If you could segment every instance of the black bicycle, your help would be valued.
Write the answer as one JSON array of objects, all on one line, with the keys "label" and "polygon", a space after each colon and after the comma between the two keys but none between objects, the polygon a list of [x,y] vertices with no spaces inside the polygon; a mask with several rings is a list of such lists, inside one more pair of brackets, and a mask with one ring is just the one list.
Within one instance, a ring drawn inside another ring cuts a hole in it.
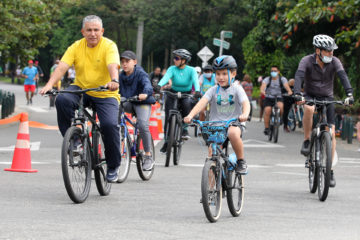
[{"label": "black bicycle", "polygon": [[201,200],[206,217],[211,222],[215,222],[220,218],[222,203],[222,199],[226,192],[227,201],[230,213],[235,217],[240,216],[244,202],[244,180],[243,175],[235,172],[237,163],[236,156],[232,157],[229,157],[227,143],[222,150],[221,147],[227,139],[227,131],[230,126],[239,126],[239,123],[237,119],[231,119],[227,121],[213,121],[203,122],[196,120],[192,122],[200,127],[204,141],[209,145],[212,151],[212,156],[207,158],[202,172],[201,189],[202,198]]},{"label": "black bicycle", "polygon": [[330,184],[332,161],[332,150],[331,125],[327,123],[327,118],[326,114],[327,110],[327,105],[333,103],[342,105],[345,104],[341,101],[332,101],[318,100],[315,99],[311,100],[306,100],[306,103],[315,104],[315,110],[317,111],[319,119],[313,125],[313,129],[311,134],[310,145],[310,152],[307,158],[306,162],[306,166],[309,170],[308,178],[309,180],[309,188],[311,193],[315,193],[318,189],[318,196],[320,201],[325,201],[328,195],[329,188]]},{"label": "black bicycle", "polygon": [[[123,110],[122,106],[119,112],[120,138],[121,164],[119,171],[119,177],[117,182],[120,183],[124,182],[127,178],[130,170],[130,166],[134,156],[136,159],[136,164],[139,175],[141,179],[145,181],[149,180],[152,176],[154,171],[154,167],[149,171],[144,171],[142,167],[145,153],[143,145],[143,140],[141,139],[137,123],[133,121],[127,116]],[[139,102],[138,96],[133,96],[135,97],[127,98],[121,97],[121,106],[126,102],[130,102],[134,103]],[[151,137],[151,154],[155,162],[155,156],[154,143]],[[133,114],[134,118],[136,116]]]},{"label": "black bicycle", "polygon": [[303,105],[301,105],[293,104],[290,109],[290,110],[288,114],[288,126],[291,131],[295,131],[297,125],[299,127],[297,128],[302,128],[302,123],[304,112],[304,110]]},{"label": "black bicycle", "polygon": [[275,100],[275,102],[274,106],[272,106],[269,124],[269,130],[268,139],[270,142],[273,138],[274,143],[277,143],[278,141],[279,128],[281,121],[280,113],[280,109],[277,104],[278,100],[278,98],[277,96],[273,96]]},{"label": "black bicycle", "polygon": [[165,167],[168,167],[170,163],[170,159],[172,150],[173,148],[173,161],[174,165],[178,165],[180,160],[181,152],[184,141],[182,137],[183,129],[183,121],[180,110],[178,108],[178,103],[180,99],[186,98],[190,98],[194,97],[190,94],[187,94],[179,92],[175,93],[170,91],[164,90],[163,93],[170,97],[175,99],[173,108],[169,112],[169,116],[166,129],[166,135],[167,145],[166,156]]},{"label": "black bicycle", "polygon": [[[101,91],[108,90],[104,87],[98,87],[100,88],[95,88],[79,90],[63,90],[59,91],[53,90],[46,93],[46,94],[54,96],[60,93],[67,93],[76,94],[80,96],[79,106],[72,121],[71,127],[68,128],[63,139],[61,157],[62,173],[65,186],[67,192],[72,201],[76,203],[81,203],[85,201],[89,194],[91,183],[91,170],[94,170],[95,180],[98,191],[102,196],[109,195],[111,188],[111,183],[108,183],[106,178],[107,166],[104,152],[105,152],[103,137],[100,127],[96,117],[96,109],[91,105],[92,113],[91,113],[84,107],[83,94],[89,91]],[[89,129],[89,125],[91,122],[91,129]]]}]

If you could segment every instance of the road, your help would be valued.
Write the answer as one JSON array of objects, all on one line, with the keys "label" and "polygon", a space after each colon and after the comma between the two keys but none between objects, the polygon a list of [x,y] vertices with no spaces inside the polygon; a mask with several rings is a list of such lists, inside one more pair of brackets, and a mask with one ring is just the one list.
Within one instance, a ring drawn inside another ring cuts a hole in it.
[{"label": "road", "polygon": [[[152,179],[147,182],[141,181],[133,164],[128,180],[121,184],[113,184],[111,194],[105,197],[99,196],[93,180],[89,198],[82,204],[73,204],[67,195],[63,183],[60,164],[60,151],[62,138],[58,131],[30,128],[30,140],[33,144],[32,157],[32,166],[38,173],[19,173],[0,171],[0,230],[0,239],[166,239],[307,239],[360,239],[360,231],[358,226],[360,221],[360,161],[357,141],[350,145],[340,140],[337,147],[339,162],[335,170],[337,182],[336,188],[330,189],[328,199],[324,202],[319,201],[316,194],[311,194],[308,190],[307,173],[304,167],[304,159],[299,153],[302,140],[302,132],[284,133],[281,129],[278,144],[270,144],[262,134],[263,125],[256,120],[247,124],[247,131],[244,136],[246,159],[249,165],[249,173],[245,179],[246,187],[244,208],[239,218],[233,218],[228,211],[226,201],[223,201],[222,215],[217,223],[212,224],[207,221],[200,203],[200,185],[202,168],[207,151],[201,138],[193,137],[184,145],[180,165],[164,168],[164,156],[159,154],[161,143],[156,146],[156,168]],[[48,107],[48,98],[35,96],[33,106],[26,106],[26,101],[21,86],[4,85],[0,82],[0,89],[10,89],[16,93],[17,112],[25,111],[29,113],[29,120],[56,126],[56,111]],[[18,123],[0,126],[0,167],[5,168],[10,167],[13,154],[8,148],[16,143]]]}]

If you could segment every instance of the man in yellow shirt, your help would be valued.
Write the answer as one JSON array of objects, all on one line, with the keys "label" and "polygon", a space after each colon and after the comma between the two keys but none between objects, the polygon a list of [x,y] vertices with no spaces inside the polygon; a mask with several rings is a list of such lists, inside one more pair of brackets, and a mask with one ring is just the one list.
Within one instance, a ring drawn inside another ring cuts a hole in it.
[{"label": "man in yellow shirt", "polygon": [[[103,37],[104,30],[102,25],[102,21],[98,16],[92,15],[84,17],[81,31],[84,37],[74,43],[67,49],[60,62],[48,82],[40,92],[42,95],[49,91],[56,82],[61,79],[70,67],[74,64],[77,75],[74,83],[66,89],[69,90],[74,90],[90,88],[94,88],[105,85],[110,91],[98,92],[89,91],[84,95],[84,104],[94,103],[100,122],[101,127],[104,137],[105,152],[108,169],[106,177],[109,182],[116,182],[118,177],[118,171],[121,159],[120,152],[120,143],[118,121],[119,102],[120,96],[118,92],[119,84],[118,80],[119,74],[118,70],[120,65],[119,55],[117,47],[115,43],[109,39]],[[74,116],[74,111],[77,109],[80,98],[78,95],[67,93],[62,93],[56,99],[57,116],[59,128],[63,136],[71,124],[71,120]]]}]

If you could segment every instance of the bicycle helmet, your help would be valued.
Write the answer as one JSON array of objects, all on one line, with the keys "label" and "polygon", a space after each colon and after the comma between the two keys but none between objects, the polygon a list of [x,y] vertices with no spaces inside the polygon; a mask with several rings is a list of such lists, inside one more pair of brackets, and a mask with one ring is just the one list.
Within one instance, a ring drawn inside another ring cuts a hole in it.
[{"label": "bicycle helmet", "polygon": [[173,54],[178,56],[181,57],[181,58],[186,60],[186,63],[190,61],[191,60],[191,56],[192,56],[190,52],[188,50],[184,49],[176,49],[178,50],[174,50],[173,53]]},{"label": "bicycle helmet", "polygon": [[313,37],[313,44],[316,48],[323,49],[328,51],[332,51],[338,48],[338,47],[335,42],[334,39],[326,35],[321,35],[321,34]]},{"label": "bicycle helmet", "polygon": [[220,56],[215,59],[214,60],[212,66],[213,70],[229,69],[235,69],[237,68],[237,64],[235,59],[232,56],[228,55],[223,55],[221,56]]},{"label": "bicycle helmet", "polygon": [[211,65],[206,65],[203,69],[204,72],[208,70],[211,70],[212,72],[213,68]]}]

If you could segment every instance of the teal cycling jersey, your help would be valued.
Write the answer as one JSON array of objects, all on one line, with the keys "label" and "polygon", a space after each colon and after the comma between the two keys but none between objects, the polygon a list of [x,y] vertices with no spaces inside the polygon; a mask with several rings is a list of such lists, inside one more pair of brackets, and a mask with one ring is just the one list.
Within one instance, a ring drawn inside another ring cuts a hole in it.
[{"label": "teal cycling jersey", "polygon": [[169,68],[164,76],[160,81],[158,85],[162,87],[168,83],[171,78],[172,82],[172,87],[171,87],[174,91],[181,92],[186,92],[191,91],[193,84],[195,88],[195,91],[200,91],[200,88],[198,79],[197,74],[195,68],[186,65],[184,69],[181,69],[175,66],[173,66],[169,67]]},{"label": "teal cycling jersey", "polygon": [[210,88],[215,85],[216,81],[215,80],[215,74],[212,74],[210,80],[203,75],[202,76],[203,81],[202,79],[201,91],[202,95],[205,94],[206,91]]}]

